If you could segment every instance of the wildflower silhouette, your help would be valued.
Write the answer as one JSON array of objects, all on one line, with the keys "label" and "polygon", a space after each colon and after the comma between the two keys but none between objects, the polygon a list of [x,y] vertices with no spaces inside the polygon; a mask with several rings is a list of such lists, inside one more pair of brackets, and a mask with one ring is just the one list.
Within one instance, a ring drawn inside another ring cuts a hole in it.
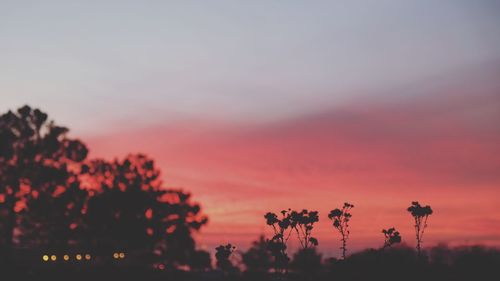
[{"label": "wildflower silhouette", "polygon": [[274,213],[269,212],[264,216],[266,220],[267,225],[271,226],[274,232],[274,236],[268,242],[268,248],[271,252],[274,258],[274,265],[276,273],[286,273],[288,269],[288,266],[290,259],[287,253],[287,243],[293,230],[291,218],[291,209],[286,210],[281,210],[281,219]]},{"label": "wildflower silhouette", "polygon": [[424,232],[427,227],[427,223],[428,217],[434,212],[429,205],[421,206],[418,201],[413,201],[411,206],[407,208],[407,211],[410,212],[415,222],[415,226],[414,224],[416,234],[417,250],[419,257],[421,254],[421,246],[423,239]]},{"label": "wildflower silhouette", "polygon": [[329,212],[328,218],[332,220],[334,228],[338,230],[341,235],[342,246],[340,248],[342,251],[342,257],[345,261],[346,256],[347,246],[347,242],[350,233],[349,228],[349,222],[352,216],[349,212],[355,206],[346,202],[342,208],[343,209],[337,209],[339,208],[333,210]]},{"label": "wildflower silhouette", "polygon": [[314,224],[319,221],[318,212],[316,211],[309,211],[304,209],[300,212],[294,211],[291,212],[291,222],[292,228],[296,231],[298,239],[302,248],[307,249],[313,246],[318,246],[318,240],[310,235],[311,234]]},{"label": "wildflower silhouette", "polygon": [[390,247],[395,244],[397,244],[401,242],[401,237],[399,232],[393,227],[388,229],[383,229],[382,232],[384,235],[384,242],[383,249]]}]

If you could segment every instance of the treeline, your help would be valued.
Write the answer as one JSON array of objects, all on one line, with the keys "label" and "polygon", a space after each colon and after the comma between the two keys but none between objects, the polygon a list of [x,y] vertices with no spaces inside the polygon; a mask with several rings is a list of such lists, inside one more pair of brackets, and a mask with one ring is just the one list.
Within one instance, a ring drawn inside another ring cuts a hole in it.
[{"label": "treeline", "polygon": [[[353,204],[347,203],[330,211],[325,218],[331,221],[333,231],[338,235],[341,257],[324,259],[317,249],[321,243],[314,235],[314,226],[321,219],[318,211],[290,209],[264,215],[264,222],[272,231],[272,237],[261,236],[247,251],[241,252],[232,244],[221,245],[216,248],[213,262],[209,252],[197,249],[193,234],[207,224],[208,219],[202,212],[199,204],[191,201],[189,192],[168,188],[161,183],[160,172],[153,160],[144,155],[129,155],[120,160],[88,159],[88,147],[80,140],[68,138],[68,129],[57,125],[42,111],[25,106],[14,112],[10,111],[0,116],[0,277],[12,273],[18,278],[50,280],[64,279],[83,280],[108,277],[114,280],[163,280],[167,277],[173,280],[394,280],[498,280],[500,265],[500,251],[479,246],[451,248],[440,246],[426,249],[422,247],[424,234],[433,211],[429,205],[412,202],[407,209],[415,229],[415,250],[401,244],[401,234],[392,226],[381,229],[380,248],[349,254],[348,250]],[[81,267],[84,263],[73,263],[68,253],[85,253],[85,259],[92,260],[91,266]],[[16,253],[33,250],[38,254],[35,260],[16,262]],[[296,239],[301,248],[295,253],[288,253],[289,239]],[[127,263],[113,261],[113,253],[119,257],[126,257]]]},{"label": "treeline", "polygon": [[139,261],[147,265],[161,263],[167,266],[198,266],[189,263],[205,258],[201,263],[210,264],[209,253],[197,251],[192,233],[207,224],[207,217],[202,214],[199,204],[190,200],[190,194],[181,190],[166,188],[160,180],[160,172],[153,161],[144,155],[130,155],[121,160],[108,161],[100,159],[87,159],[88,147],[80,140],[68,138],[68,129],[57,125],[42,111],[25,106],[14,112],[10,111],[0,116],[0,265],[7,266],[13,262],[14,253],[20,249],[35,249],[48,253],[60,253],[85,251],[97,256],[110,256],[114,252],[140,253]]}]

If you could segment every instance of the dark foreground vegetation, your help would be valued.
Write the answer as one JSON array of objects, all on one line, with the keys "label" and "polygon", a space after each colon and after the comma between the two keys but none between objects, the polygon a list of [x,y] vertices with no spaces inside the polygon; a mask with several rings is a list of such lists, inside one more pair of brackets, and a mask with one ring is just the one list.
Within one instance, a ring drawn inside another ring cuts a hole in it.
[{"label": "dark foreground vegetation", "polygon": [[165,187],[160,178],[160,172],[153,160],[144,155],[131,155],[111,161],[87,158],[88,148],[82,141],[67,137],[68,129],[57,125],[42,111],[25,106],[14,112],[10,111],[0,116],[0,268],[8,268],[18,264],[40,262],[45,254],[61,261],[65,254],[72,255],[72,259],[76,259],[76,255],[91,255],[91,261],[96,257],[110,257],[114,253],[130,253],[141,257],[141,264],[171,266],[193,266],[190,262],[209,255],[205,252],[198,250],[191,234],[206,225],[208,219],[202,212],[199,204],[192,202],[190,194],[182,190]]},{"label": "dark foreground vegetation", "polygon": [[[58,126],[39,110],[25,106],[14,112],[10,111],[0,116],[0,280],[225,280],[496,280],[500,280],[500,251],[477,246],[452,248],[441,246],[428,249],[423,248],[423,238],[433,209],[414,200],[407,209],[415,229],[415,249],[400,245],[402,239],[400,233],[392,226],[382,229],[380,248],[354,253],[349,252],[350,226],[354,205],[346,202],[342,207],[332,209],[326,218],[332,222],[332,235],[338,235],[341,259],[324,259],[318,251],[320,242],[314,235],[314,228],[321,216],[316,210],[283,210],[277,214],[269,212],[264,215],[263,220],[273,232],[273,237],[261,237],[245,252],[239,251],[235,245],[228,244],[215,247],[214,257],[207,251],[198,249],[193,234],[203,228],[208,221],[199,204],[191,201],[189,192],[164,186],[153,160],[144,155],[129,155],[120,160],[87,159],[87,145],[80,141],[67,136],[68,129]],[[301,248],[295,254],[288,251],[289,239],[296,239]]]},{"label": "dark foreground vegetation", "polygon": [[257,280],[261,281],[272,280],[451,280],[499,280],[500,274],[500,251],[477,246],[452,248],[444,246],[438,246],[426,250],[420,259],[415,250],[407,247],[396,247],[388,250],[372,249],[353,254],[344,260],[328,259],[323,259],[315,252],[295,257],[291,264],[291,270],[286,274],[281,275],[260,270],[266,268],[266,264],[251,263],[238,265],[247,269],[229,271],[208,269],[200,271],[162,270],[145,267],[116,265],[100,266],[88,264],[79,266],[59,264],[46,264],[35,266],[31,265],[11,268],[3,271],[2,276],[14,278],[18,280],[141,280],[149,281],[160,280],[184,280],[188,281],[219,280]]}]

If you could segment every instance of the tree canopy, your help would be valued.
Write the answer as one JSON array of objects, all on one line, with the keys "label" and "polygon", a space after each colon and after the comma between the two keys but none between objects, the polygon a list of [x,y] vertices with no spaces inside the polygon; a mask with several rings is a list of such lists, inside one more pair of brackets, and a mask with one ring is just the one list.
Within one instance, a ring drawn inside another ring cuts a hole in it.
[{"label": "tree canopy", "polygon": [[162,262],[172,266],[187,265],[191,257],[198,255],[192,233],[199,230],[209,220],[202,214],[200,205],[191,201],[190,193],[177,189],[166,188],[161,182],[160,173],[153,160],[142,154],[130,155],[121,160],[87,159],[88,147],[82,142],[67,136],[69,130],[48,120],[48,115],[39,110],[25,106],[14,112],[10,111],[0,116],[0,228],[1,234],[0,247],[3,258],[8,258],[13,247],[28,247],[34,249],[50,249],[56,251],[72,249],[86,249],[95,252],[110,253],[118,250],[138,253],[149,258],[143,259],[147,263]]}]

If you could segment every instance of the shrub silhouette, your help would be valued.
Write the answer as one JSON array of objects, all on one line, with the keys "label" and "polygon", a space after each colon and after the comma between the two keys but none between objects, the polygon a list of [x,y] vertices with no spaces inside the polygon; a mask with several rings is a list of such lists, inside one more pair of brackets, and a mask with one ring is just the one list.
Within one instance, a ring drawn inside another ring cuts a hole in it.
[{"label": "shrub silhouette", "polygon": [[384,235],[384,242],[383,249],[390,247],[395,244],[397,244],[401,242],[401,237],[399,232],[393,227],[388,229],[383,229],[382,232]]},{"label": "shrub silhouette", "polygon": [[194,252],[193,252],[189,260],[189,266],[191,270],[196,271],[206,271],[212,269],[210,253],[206,251],[202,250],[198,250]]},{"label": "shrub silhouette", "polygon": [[350,233],[349,228],[349,222],[352,216],[350,211],[355,205],[346,202],[341,209],[335,209],[331,211],[328,216],[333,222],[333,227],[338,230],[341,236],[342,245],[340,248],[342,251],[342,258],[345,259],[346,257],[347,245],[347,241],[349,237]]},{"label": "shrub silhouette", "polygon": [[498,280],[500,263],[500,250],[497,248],[487,248],[476,244],[475,246],[460,246],[447,251],[450,256],[449,260],[451,260],[454,267],[453,273],[456,279],[461,278],[469,280]]},{"label": "shrub silhouette", "polygon": [[253,272],[257,272],[261,273],[268,272],[273,266],[273,257],[268,247],[268,242],[262,234],[258,240],[252,242],[252,246],[242,255],[243,262],[245,265],[248,271]]},{"label": "shrub silhouette", "polygon": [[322,267],[322,255],[317,252],[316,247],[312,247],[310,248],[303,248],[298,251],[294,254],[293,259],[291,263],[291,268],[298,272],[310,277],[317,275],[321,271]]},{"label": "shrub silhouette", "polygon": [[216,252],[215,255],[217,268],[218,268],[226,273],[228,273],[236,271],[236,267],[231,263],[230,258],[234,251],[235,251],[236,247],[231,244],[226,244],[228,245],[221,245],[215,248]]},{"label": "shrub silhouette", "polygon": [[[330,266],[330,275],[335,277],[340,280],[423,280],[427,279],[422,277],[417,269],[416,263],[417,259],[412,248],[404,247],[393,247],[383,251],[374,249],[367,249],[352,254],[344,260],[334,261]],[[422,267],[421,271],[425,271]]]},{"label": "shrub silhouette", "polygon": [[428,217],[434,212],[429,205],[421,206],[418,201],[413,201],[410,207],[407,208],[407,211],[411,214],[414,219],[415,224],[414,226],[416,234],[416,240],[417,244],[416,246],[417,252],[420,257],[421,254],[421,246],[423,239],[424,232],[427,227],[427,223]]}]

